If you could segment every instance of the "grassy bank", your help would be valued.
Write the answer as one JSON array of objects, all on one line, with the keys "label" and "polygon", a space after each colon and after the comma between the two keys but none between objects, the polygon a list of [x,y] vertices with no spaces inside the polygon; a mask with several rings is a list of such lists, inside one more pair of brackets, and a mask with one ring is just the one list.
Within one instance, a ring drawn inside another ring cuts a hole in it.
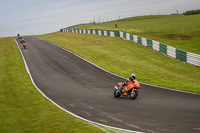
[{"label": "grassy bank", "polygon": [[[185,51],[194,53],[199,54],[200,54],[200,22],[199,24],[200,19],[200,15],[189,15],[185,16],[181,15],[153,15],[149,16],[142,16],[123,19],[119,21],[115,21],[102,23],[98,23],[95,25],[89,24],[91,25],[84,25],[77,28],[82,29],[92,29],[113,30],[118,30],[122,31],[136,35],[150,39],[155,40],[174,47]],[[117,23],[119,28],[115,28],[115,23],[116,25]]]},{"label": "grassy bank", "polygon": [[76,53],[101,67],[119,75],[126,77],[130,76],[131,73],[136,73],[137,77],[139,81],[155,85],[187,91],[193,92],[200,93],[200,69],[196,67],[172,59],[158,52],[156,52],[150,49],[134,43],[118,38],[107,37],[95,35],[82,34],[68,33],[58,32],[54,33],[38,36],[44,39],[59,45],[68,49]]},{"label": "grassy bank", "polygon": [[[69,133],[83,133],[94,132],[99,133],[104,132],[99,129],[76,118],[68,114],[57,107],[44,98],[36,89],[32,84],[27,74],[20,54],[13,38],[0,38],[0,133],[10,133],[14,132],[27,133],[33,132],[34,133],[38,132],[49,133],[59,133],[57,132],[64,133],[62,132]],[[24,78],[24,72],[27,75]]]}]

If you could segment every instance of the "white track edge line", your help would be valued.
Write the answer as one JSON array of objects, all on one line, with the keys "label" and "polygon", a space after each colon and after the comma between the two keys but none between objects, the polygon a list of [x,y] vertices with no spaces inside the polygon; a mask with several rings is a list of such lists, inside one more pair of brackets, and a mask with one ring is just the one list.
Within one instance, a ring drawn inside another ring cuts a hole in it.
[{"label": "white track edge line", "polygon": [[[23,59],[26,70],[29,75],[30,78],[33,84],[40,93],[47,99],[55,105],[64,111],[84,121],[90,123],[101,126],[110,128],[118,130],[130,132],[137,133],[143,133],[145,132],[141,132],[129,130],[115,127],[106,125],[99,123],[88,120],[73,113],[65,109],[56,103],[48,97],[39,89],[35,83],[29,70],[28,66],[21,50],[17,41],[16,42],[16,38],[14,38],[14,39],[16,43],[16,45],[17,45]],[[54,43],[48,42],[56,46],[58,45],[53,44]],[[65,50],[67,49],[62,48],[63,47],[57,46]],[[83,58],[86,62],[88,60],[86,60]],[[77,56],[81,58],[83,57]],[[98,68],[102,69],[99,67],[98,67]],[[95,63],[94,65],[96,66]],[[73,53],[72,51],[71,53]]]}]

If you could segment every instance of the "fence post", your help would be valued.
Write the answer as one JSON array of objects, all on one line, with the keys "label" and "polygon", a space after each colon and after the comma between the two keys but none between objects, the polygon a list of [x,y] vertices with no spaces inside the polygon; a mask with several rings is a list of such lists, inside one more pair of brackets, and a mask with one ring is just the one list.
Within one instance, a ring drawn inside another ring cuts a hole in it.
[{"label": "fence post", "polygon": [[182,23],[182,33],[184,33],[184,28]]}]

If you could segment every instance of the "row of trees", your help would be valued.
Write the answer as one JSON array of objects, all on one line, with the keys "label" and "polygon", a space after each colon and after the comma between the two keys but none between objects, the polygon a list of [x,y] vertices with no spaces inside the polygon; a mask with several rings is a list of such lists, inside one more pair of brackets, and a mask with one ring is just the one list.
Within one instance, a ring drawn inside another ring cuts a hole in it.
[{"label": "row of trees", "polygon": [[196,10],[190,10],[183,13],[183,15],[189,15],[200,14],[200,9]]}]

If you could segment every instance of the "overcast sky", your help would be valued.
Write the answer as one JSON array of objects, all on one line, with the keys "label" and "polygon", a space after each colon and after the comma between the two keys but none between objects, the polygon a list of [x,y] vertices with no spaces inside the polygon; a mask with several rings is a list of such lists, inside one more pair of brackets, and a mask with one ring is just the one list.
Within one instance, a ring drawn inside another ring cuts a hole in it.
[{"label": "overcast sky", "polygon": [[15,36],[19,33],[22,35],[38,35],[57,31],[62,28],[82,23],[88,23],[91,21],[102,21],[112,20],[119,17],[119,15],[124,17],[146,15],[157,15],[176,13],[177,9],[180,14],[188,10],[200,9],[200,0],[0,0],[0,37]]}]

